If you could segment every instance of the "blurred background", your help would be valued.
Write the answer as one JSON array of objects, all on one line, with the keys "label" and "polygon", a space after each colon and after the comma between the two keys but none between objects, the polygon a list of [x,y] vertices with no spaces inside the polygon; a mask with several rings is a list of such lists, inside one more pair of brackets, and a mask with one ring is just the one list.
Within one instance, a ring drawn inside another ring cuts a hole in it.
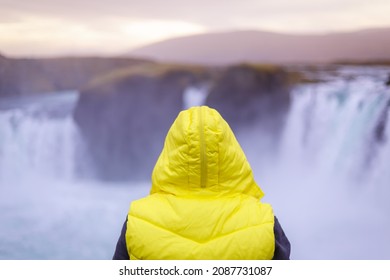
[{"label": "blurred background", "polygon": [[256,180],[265,193],[264,202],[271,203],[292,245],[291,259],[390,259],[390,115],[390,4],[389,0],[297,1],[275,0],[270,3],[262,1],[149,1],[112,0],[108,2],[63,0],[10,1],[0,0],[0,259],[111,259],[131,201],[148,194],[152,169],[162,148],[166,133],[179,112],[191,106],[206,105],[217,109],[232,127],[253,169]]}]

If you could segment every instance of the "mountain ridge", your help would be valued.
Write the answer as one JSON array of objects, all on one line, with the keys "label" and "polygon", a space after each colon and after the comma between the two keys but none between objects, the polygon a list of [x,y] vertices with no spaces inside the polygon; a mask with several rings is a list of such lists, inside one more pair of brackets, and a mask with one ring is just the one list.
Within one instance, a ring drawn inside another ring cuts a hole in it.
[{"label": "mountain ridge", "polygon": [[268,63],[330,63],[344,60],[353,61],[390,60],[390,28],[363,29],[351,32],[330,32],[318,34],[292,34],[255,30],[245,30],[199,34],[168,39],[129,51],[127,55],[134,57],[142,57],[167,62],[173,62],[218,65],[225,65],[243,62]]}]

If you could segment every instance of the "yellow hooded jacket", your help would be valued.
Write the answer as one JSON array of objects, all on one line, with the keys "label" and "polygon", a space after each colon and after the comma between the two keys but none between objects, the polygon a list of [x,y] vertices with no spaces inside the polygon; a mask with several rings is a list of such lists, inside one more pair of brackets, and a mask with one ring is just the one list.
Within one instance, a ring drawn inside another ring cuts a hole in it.
[{"label": "yellow hooded jacket", "polygon": [[252,171],[243,151],[229,126],[217,111],[205,106],[193,107],[180,113],[168,132],[163,149],[152,173],[152,186],[150,195],[132,203],[128,215],[126,235],[126,244],[130,259],[272,259],[275,250],[274,223],[274,216],[271,205],[259,202],[264,194],[254,180]]}]

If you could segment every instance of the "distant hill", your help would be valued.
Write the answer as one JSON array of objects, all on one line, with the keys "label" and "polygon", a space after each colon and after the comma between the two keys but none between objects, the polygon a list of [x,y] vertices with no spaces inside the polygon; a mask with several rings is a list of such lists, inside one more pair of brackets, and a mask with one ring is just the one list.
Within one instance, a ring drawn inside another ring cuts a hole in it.
[{"label": "distant hill", "polygon": [[105,58],[101,57],[72,57],[50,58],[9,58],[5,57],[0,54],[0,97],[7,96],[15,96],[54,92],[64,90],[70,90],[79,89],[85,85],[96,77],[118,69],[145,64],[150,64],[150,61],[129,58],[109,57]]},{"label": "distant hill", "polygon": [[390,28],[383,28],[379,29],[371,29],[353,32],[333,33],[318,35],[296,35],[257,31],[241,31],[221,33],[211,33],[175,38],[149,45],[130,51],[127,55],[156,59],[162,61],[219,65],[243,62],[268,63],[308,63],[350,61],[377,61],[390,59]]}]

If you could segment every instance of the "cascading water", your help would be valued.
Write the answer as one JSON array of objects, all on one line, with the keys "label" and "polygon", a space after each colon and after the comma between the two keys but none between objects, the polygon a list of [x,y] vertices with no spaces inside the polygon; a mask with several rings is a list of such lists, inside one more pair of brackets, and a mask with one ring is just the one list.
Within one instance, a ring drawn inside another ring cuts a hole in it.
[{"label": "cascading water", "polygon": [[204,84],[206,85],[192,86],[188,87],[183,93],[183,109],[187,109],[193,106],[199,106],[204,105],[208,94],[208,85]]},{"label": "cascading water", "polygon": [[327,81],[315,84],[301,85],[292,92],[292,103],[283,134],[277,154],[261,154],[266,159],[254,167],[258,180],[268,195],[265,199],[273,204],[293,242],[293,250],[292,257],[307,259],[385,259],[390,257],[390,230],[388,198],[390,194],[390,175],[389,171],[390,155],[390,117],[388,113],[390,109],[390,89],[383,83],[390,72],[390,68],[344,67],[333,73],[325,72],[319,78]]},{"label": "cascading water", "polygon": [[[308,85],[297,88],[293,93],[293,103],[283,138],[279,160],[282,165],[285,161],[289,167],[293,161],[295,166],[315,171],[322,172],[321,176],[344,177],[351,179],[369,175],[372,170],[378,168],[376,158],[379,150],[388,149],[386,139],[389,129],[388,115],[386,113],[389,109],[390,94],[384,83],[383,73],[378,71],[374,77],[363,73],[350,73],[344,70],[351,75],[348,80],[344,78],[334,78],[328,82],[315,85]],[[344,73],[340,69],[340,74]],[[379,127],[382,123],[383,127]]]},{"label": "cascading water", "polygon": [[[76,165],[82,158],[77,156],[82,155],[82,142],[76,126],[73,121],[71,114],[74,105],[77,99],[77,93],[67,93],[53,98],[42,98],[38,101],[22,105],[8,102],[9,109],[0,112],[0,182],[4,183],[8,181],[22,180],[29,181],[35,178],[72,179],[76,176]],[[48,105],[51,109],[45,109]]]},{"label": "cascading water", "polygon": [[78,92],[66,92],[30,98],[8,99],[0,99],[0,249],[0,259],[107,259],[111,258],[128,205],[132,198],[138,197],[146,193],[146,187],[137,185],[130,188],[126,185],[102,183],[93,180],[93,171],[80,133],[72,117],[73,110],[78,98]]}]

